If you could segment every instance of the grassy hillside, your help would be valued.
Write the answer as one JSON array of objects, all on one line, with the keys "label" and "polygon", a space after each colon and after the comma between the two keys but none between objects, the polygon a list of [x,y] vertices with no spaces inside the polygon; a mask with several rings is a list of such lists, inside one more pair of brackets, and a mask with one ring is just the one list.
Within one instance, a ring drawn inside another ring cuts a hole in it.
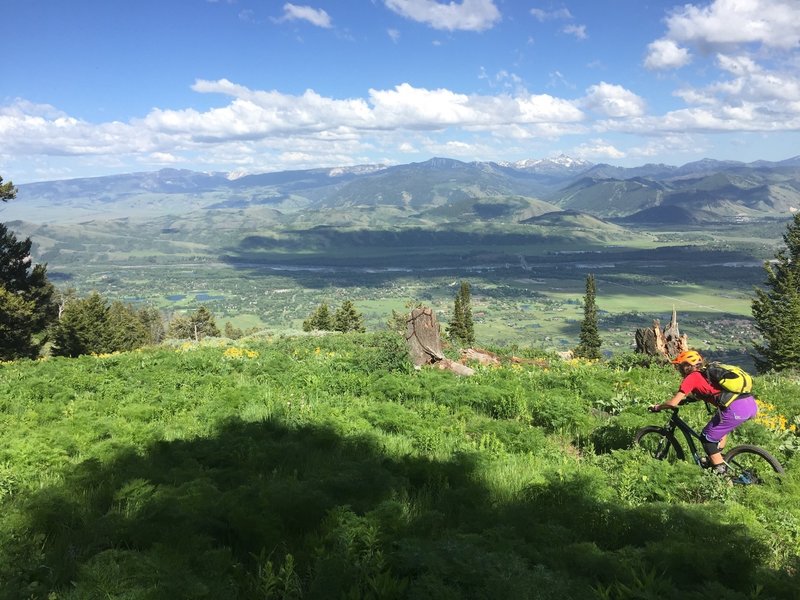
[{"label": "grassy hillside", "polygon": [[[402,342],[389,334],[252,339],[232,345],[223,341],[158,348],[119,355],[0,364],[0,599],[182,598],[794,598],[800,555],[800,499],[797,416],[800,412],[800,381],[796,376],[760,377],[755,382],[763,405],[759,422],[748,424],[734,442],[758,442],[779,457],[789,473],[783,483],[756,487],[731,486],[691,465],[656,462],[627,446],[636,427],[665,420],[646,412],[646,405],[668,397],[679,381],[671,369],[635,366],[628,356],[611,363],[565,362],[546,354],[478,369],[472,378],[408,366]],[[708,418],[700,406],[683,410],[696,425]]]}]

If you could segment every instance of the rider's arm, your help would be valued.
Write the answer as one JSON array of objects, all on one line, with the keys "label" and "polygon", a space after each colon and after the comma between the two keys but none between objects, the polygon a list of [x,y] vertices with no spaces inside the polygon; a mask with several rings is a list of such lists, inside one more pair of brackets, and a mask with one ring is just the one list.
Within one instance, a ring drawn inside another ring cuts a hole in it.
[{"label": "rider's arm", "polygon": [[649,409],[653,412],[658,412],[665,408],[673,408],[678,406],[681,402],[687,398],[687,396],[684,392],[678,391],[673,397],[664,403],[651,405]]}]

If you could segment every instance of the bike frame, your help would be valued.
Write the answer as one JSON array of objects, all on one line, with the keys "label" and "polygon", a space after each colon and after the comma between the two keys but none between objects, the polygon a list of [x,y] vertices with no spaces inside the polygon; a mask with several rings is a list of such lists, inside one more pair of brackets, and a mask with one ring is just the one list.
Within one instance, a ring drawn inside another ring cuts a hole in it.
[{"label": "bike frame", "polygon": [[664,429],[669,432],[676,441],[679,441],[674,431],[680,430],[684,437],[689,448],[693,460],[698,466],[702,466],[701,457],[698,451],[698,446],[695,441],[702,443],[700,435],[679,416],[679,409],[675,406]]}]

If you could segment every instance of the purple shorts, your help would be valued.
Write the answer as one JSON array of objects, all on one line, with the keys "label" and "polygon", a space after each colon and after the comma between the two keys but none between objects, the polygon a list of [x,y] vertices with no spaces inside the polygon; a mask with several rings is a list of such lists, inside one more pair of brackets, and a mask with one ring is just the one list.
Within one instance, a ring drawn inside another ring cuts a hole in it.
[{"label": "purple shorts", "polygon": [[743,396],[735,400],[726,408],[719,408],[712,418],[702,431],[702,435],[710,442],[719,442],[722,438],[744,422],[755,417],[758,411],[757,405],[754,397],[750,395],[748,396]]}]

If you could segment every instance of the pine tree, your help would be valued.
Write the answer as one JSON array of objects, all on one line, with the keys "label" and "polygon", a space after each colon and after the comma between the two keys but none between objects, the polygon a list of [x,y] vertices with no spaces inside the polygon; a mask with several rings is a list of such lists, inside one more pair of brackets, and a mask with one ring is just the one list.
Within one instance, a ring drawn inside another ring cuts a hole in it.
[{"label": "pine tree", "polygon": [[107,352],[128,351],[147,345],[150,341],[150,332],[143,321],[138,311],[131,306],[115,300],[110,306],[106,316],[106,339],[105,343]]},{"label": "pine tree", "polygon": [[0,176],[0,201],[4,202],[15,198],[17,191],[11,180],[4,184],[2,176]]},{"label": "pine tree", "polygon": [[206,337],[220,337],[220,331],[216,325],[214,316],[207,307],[202,306],[193,313],[187,316],[177,316],[170,321],[167,334],[167,337],[175,339],[189,339],[198,341]]},{"label": "pine tree", "polygon": [[0,360],[13,360],[21,358],[34,358],[38,355],[39,345],[33,342],[35,332],[33,327],[35,306],[33,302],[27,301],[19,295],[8,291],[0,285]]},{"label": "pine tree", "polygon": [[228,338],[232,340],[237,340],[243,337],[244,333],[242,329],[234,326],[231,322],[227,321],[226,322],[223,329],[224,337]]},{"label": "pine tree", "polygon": [[333,330],[341,332],[365,332],[365,327],[363,321],[363,316],[355,308],[351,300],[346,300],[341,307],[336,310],[333,320]]},{"label": "pine tree", "polygon": [[333,317],[327,304],[328,303],[322,303],[315,310],[303,323],[302,327],[304,331],[308,332],[317,330],[322,331],[330,331],[334,329]]},{"label": "pine tree", "polygon": [[473,345],[475,341],[474,326],[471,307],[471,291],[470,284],[462,280],[460,288],[461,303],[463,330],[463,342],[467,345]]},{"label": "pine tree", "polygon": [[53,329],[53,346],[51,351],[53,355],[58,356],[76,357],[83,354],[102,353],[112,351],[108,344],[110,337],[108,333],[107,324],[109,309],[108,303],[96,292],[92,292],[88,297],[70,302],[65,306],[60,319]]},{"label": "pine tree", "polygon": [[756,327],[763,337],[763,343],[754,345],[759,356],[754,357],[758,372],[773,370],[777,371],[800,367],[800,213],[796,213],[783,238],[786,247],[775,253],[775,264],[765,263],[767,278],[765,283],[766,289],[755,289],[756,296],[752,303],[752,311]]},{"label": "pine tree", "polygon": [[598,359],[602,357],[600,352],[601,342],[598,331],[598,319],[596,303],[596,288],[594,276],[590,273],[586,279],[586,283],[584,301],[584,318],[580,328],[579,345],[574,349],[573,353],[576,357],[580,357],[590,359]]},{"label": "pine tree", "polygon": [[191,330],[192,338],[198,341],[205,337],[220,337],[220,331],[216,325],[214,316],[206,306],[200,306],[189,318]]},{"label": "pine tree", "polygon": [[[53,299],[55,292],[46,275],[46,266],[38,264],[31,266],[31,238],[21,241],[4,225],[0,223],[0,334],[0,361],[23,357],[35,357],[45,340],[45,330],[56,317],[57,308]],[[12,182],[2,183],[4,178],[0,177],[0,201],[5,202],[15,198],[17,191]]]},{"label": "pine tree", "polygon": [[174,315],[169,321],[167,329],[166,337],[172,339],[192,339],[193,335],[191,323],[189,317],[186,315]]},{"label": "pine tree", "polygon": [[462,301],[460,293],[455,296],[454,302],[453,315],[446,329],[448,336],[452,341],[460,343],[464,336],[464,321]]},{"label": "pine tree", "polygon": [[158,344],[163,341],[166,335],[165,325],[160,311],[154,307],[143,307],[138,312],[138,318],[144,328],[147,332],[147,344]]},{"label": "pine tree", "polygon": [[468,282],[462,281],[458,292],[454,300],[453,316],[448,325],[447,330],[448,336],[455,342],[468,346],[474,344],[475,340],[474,330],[474,326],[471,309],[471,297],[470,286]]}]

